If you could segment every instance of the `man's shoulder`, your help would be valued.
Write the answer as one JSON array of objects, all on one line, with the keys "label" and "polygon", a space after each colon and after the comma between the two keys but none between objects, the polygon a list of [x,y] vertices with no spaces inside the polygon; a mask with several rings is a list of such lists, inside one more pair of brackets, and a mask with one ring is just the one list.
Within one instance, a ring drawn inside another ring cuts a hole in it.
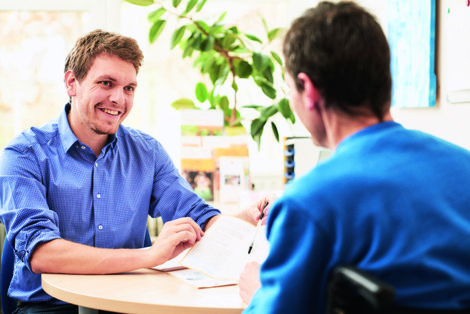
[{"label": "man's shoulder", "polygon": [[135,128],[121,125],[116,135],[121,146],[122,145],[126,145],[137,146],[143,149],[159,149],[161,145],[160,145],[159,141],[147,133]]},{"label": "man's shoulder", "polygon": [[23,150],[27,149],[36,145],[41,145],[39,146],[47,145],[53,140],[59,136],[59,129],[58,125],[57,120],[52,120],[38,127],[31,127],[23,131],[15,137],[8,143],[7,148],[14,148],[18,150]]},{"label": "man's shoulder", "polygon": [[319,199],[323,197],[322,195],[328,194],[329,188],[331,184],[330,182],[334,180],[331,176],[325,175],[323,170],[324,166],[322,167],[317,167],[313,169],[309,172],[297,178],[289,183],[285,187],[284,192],[282,197],[285,201],[290,202],[302,204],[307,204]]}]

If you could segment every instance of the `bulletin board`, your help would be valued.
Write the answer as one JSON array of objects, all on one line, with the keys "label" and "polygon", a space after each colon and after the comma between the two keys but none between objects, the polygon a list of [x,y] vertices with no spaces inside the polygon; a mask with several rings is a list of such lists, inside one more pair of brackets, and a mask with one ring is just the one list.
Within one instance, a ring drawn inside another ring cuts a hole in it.
[{"label": "bulletin board", "polygon": [[470,29],[470,1],[462,1],[453,6],[443,8],[445,11],[446,29],[443,37],[445,53],[446,89],[446,95],[448,103],[459,103],[470,102],[470,42],[468,32]]},{"label": "bulletin board", "polygon": [[423,107],[433,107],[436,103],[435,47],[435,22],[436,0],[388,0],[387,6],[388,22],[387,34],[391,52],[391,68],[393,84],[392,89],[392,107],[416,108]]}]

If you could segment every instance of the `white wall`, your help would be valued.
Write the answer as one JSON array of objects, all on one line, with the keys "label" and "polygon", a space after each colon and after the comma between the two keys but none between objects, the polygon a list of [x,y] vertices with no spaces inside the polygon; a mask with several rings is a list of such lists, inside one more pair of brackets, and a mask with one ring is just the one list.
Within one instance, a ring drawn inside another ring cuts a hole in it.
[{"label": "white wall", "polygon": [[[411,109],[393,108],[392,112],[394,119],[409,128],[422,130],[443,138],[466,148],[470,150],[470,138],[466,135],[470,133],[470,123],[467,123],[467,119],[470,115],[470,103],[449,103],[446,99],[448,88],[446,71],[449,67],[449,59],[451,55],[446,44],[450,36],[455,36],[449,30],[448,16],[447,9],[465,6],[467,1],[461,0],[437,0],[436,15],[437,19],[436,32],[436,48],[437,98],[436,108],[429,108]],[[125,21],[120,21],[118,0],[103,0],[67,1],[63,3],[59,0],[32,0],[12,1],[0,0],[0,9],[23,9],[27,8],[47,10],[58,7],[59,2],[64,6],[69,6],[73,9],[82,10],[89,9],[97,16],[101,17],[92,20],[106,20],[105,27],[114,30],[120,28],[116,25],[125,24]],[[271,133],[265,132],[263,137],[264,145],[262,151],[258,153],[255,145],[253,143],[253,174],[268,178],[282,175],[282,144],[276,144]],[[368,8],[376,15],[386,30],[387,20],[387,0],[358,0],[359,3]],[[318,0],[291,0],[291,5],[285,19],[288,26],[289,21],[301,14],[306,8],[316,4]],[[158,119],[157,131],[151,133],[158,137],[164,135],[163,142],[173,143],[171,133],[177,133],[177,127],[175,132],[163,132],[158,130],[166,130],[167,126]],[[285,129],[283,135],[309,136],[308,134],[299,122],[292,130]],[[169,116],[176,113],[172,112],[168,113],[162,108],[159,115],[164,120],[168,120]],[[469,51],[470,41],[462,39],[461,43]],[[469,30],[462,28],[462,37]],[[56,117],[58,113],[52,112],[51,118]],[[145,38],[146,30],[140,32]],[[145,124],[140,124],[141,127],[147,128]],[[171,110],[168,105],[165,110]]]},{"label": "white wall", "polygon": [[[442,138],[470,150],[470,125],[467,121],[470,116],[470,103],[449,103],[446,98],[448,88],[446,71],[450,56],[446,45],[449,34],[448,18],[447,13],[448,9],[462,8],[466,5],[466,1],[460,0],[436,0],[436,49],[435,54],[436,58],[437,92],[436,106],[431,108],[392,108],[392,114],[395,120],[408,128],[421,130]],[[272,135],[267,132],[263,137],[264,147],[260,153],[253,149],[252,160],[254,180],[262,185],[269,182],[276,187],[276,178],[282,175],[282,154],[278,154],[282,149],[282,145],[276,143],[272,140]],[[383,27],[387,33],[387,0],[357,0],[357,2],[367,8],[376,15]],[[288,15],[290,21],[298,16],[307,8],[316,4],[318,0],[292,0],[292,6]],[[307,132],[299,121],[294,127],[293,131],[285,130],[289,136],[309,136]],[[467,45],[466,49],[470,50],[470,41],[461,40],[462,45]],[[463,28],[462,34],[466,33]]]},{"label": "white wall", "polygon": [[[456,34],[450,33],[449,28],[448,9],[454,10],[457,9],[461,10],[466,8],[466,1],[460,0],[436,0],[437,7],[436,12],[437,23],[436,24],[436,51],[437,97],[436,106],[432,108],[392,108],[392,114],[395,120],[401,123],[406,127],[414,129],[418,129],[432,134],[464,147],[470,150],[470,124],[468,120],[470,116],[470,103],[449,103],[446,96],[448,91],[448,75],[447,71],[450,55],[447,45],[450,36],[454,36],[458,35],[465,36],[468,29],[462,29],[462,34]],[[377,16],[386,31],[387,19],[387,0],[360,0],[356,1],[369,9]],[[461,40],[462,49],[470,50],[470,41],[466,40]]]},{"label": "white wall", "polygon": [[[396,120],[408,127],[422,130],[443,138],[460,146],[470,149],[470,124],[468,120],[470,116],[470,103],[449,103],[446,96],[449,89],[447,71],[451,56],[448,47],[447,42],[450,36],[466,36],[464,38],[468,38],[466,34],[467,30],[462,29],[462,33],[458,34],[449,33],[448,9],[465,9],[466,1],[456,0],[437,0],[436,18],[438,19],[436,26],[436,54],[437,64],[436,68],[437,78],[437,100],[435,108],[421,109],[393,109],[393,115]],[[468,40],[461,40],[462,49],[469,49],[470,43]]]}]

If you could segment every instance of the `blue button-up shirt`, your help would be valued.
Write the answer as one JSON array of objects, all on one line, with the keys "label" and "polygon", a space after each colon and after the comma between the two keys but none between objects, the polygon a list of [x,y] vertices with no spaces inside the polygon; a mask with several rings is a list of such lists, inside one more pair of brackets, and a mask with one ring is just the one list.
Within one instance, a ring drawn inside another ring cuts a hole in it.
[{"label": "blue button-up shirt", "polygon": [[9,295],[23,302],[58,302],[45,293],[41,287],[40,274],[32,273],[30,263],[31,255],[36,245],[58,238],[101,248],[142,248],[148,215],[155,217],[161,216],[164,222],[182,217],[190,217],[201,226],[211,217],[221,212],[207,204],[193,192],[191,187],[179,173],[161,144],[150,136],[132,128],[121,126],[97,158],[91,148],[79,141],[73,133],[68,123],[67,114],[71,107],[67,104],[60,117],[38,128],[30,128],[14,139],[4,150],[0,164],[0,216],[7,230],[7,237],[14,248],[16,255],[15,272],[10,286]]}]

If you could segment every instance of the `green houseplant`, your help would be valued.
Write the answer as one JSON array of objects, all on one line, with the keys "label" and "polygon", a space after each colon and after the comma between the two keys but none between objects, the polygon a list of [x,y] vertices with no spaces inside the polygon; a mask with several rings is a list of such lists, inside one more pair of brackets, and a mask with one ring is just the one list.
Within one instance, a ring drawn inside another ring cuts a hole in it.
[{"label": "green houseplant", "polygon": [[[177,109],[188,108],[201,108],[203,103],[209,103],[209,109],[221,109],[224,113],[224,126],[241,126],[242,116],[239,108],[256,111],[255,118],[251,118],[249,133],[260,148],[260,140],[265,128],[270,126],[277,141],[279,141],[279,131],[273,116],[280,115],[290,124],[295,123],[295,117],[284,94],[279,93],[275,85],[275,79],[282,80],[284,75],[282,60],[276,52],[268,49],[268,44],[279,38],[283,33],[283,28],[269,29],[264,18],[260,16],[260,21],[263,25],[265,30],[265,38],[261,39],[255,35],[242,32],[236,25],[224,25],[225,12],[212,22],[205,19],[196,18],[197,14],[205,5],[207,0],[125,0],[130,3],[141,6],[156,6],[147,16],[151,26],[148,33],[150,43],[154,43],[165,28],[169,19],[176,19],[177,23],[171,38],[171,50],[178,46],[182,53],[182,58],[193,58],[193,67],[198,69],[208,80],[198,82],[195,87],[195,98],[198,102],[185,98],[179,99],[173,102],[172,106]],[[250,89],[257,91],[264,96],[268,101],[261,105],[253,103],[245,104],[238,103],[239,84],[242,80],[249,81]]]}]

